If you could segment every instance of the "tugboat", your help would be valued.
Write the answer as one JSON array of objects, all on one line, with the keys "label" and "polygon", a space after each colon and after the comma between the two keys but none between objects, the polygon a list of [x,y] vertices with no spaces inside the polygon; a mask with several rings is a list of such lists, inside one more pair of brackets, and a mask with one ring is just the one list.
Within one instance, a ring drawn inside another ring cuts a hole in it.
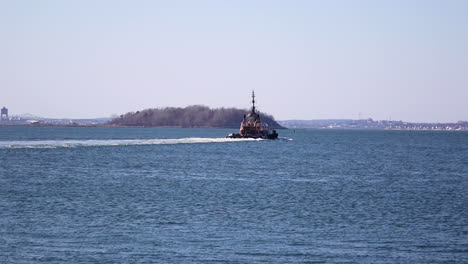
[{"label": "tugboat", "polygon": [[278,139],[278,134],[275,130],[271,130],[268,128],[268,124],[261,122],[259,113],[256,111],[255,104],[255,95],[253,90],[252,92],[252,107],[250,113],[244,115],[243,121],[241,123],[240,129],[239,133],[233,133],[229,134],[226,138],[242,138],[265,139]]}]

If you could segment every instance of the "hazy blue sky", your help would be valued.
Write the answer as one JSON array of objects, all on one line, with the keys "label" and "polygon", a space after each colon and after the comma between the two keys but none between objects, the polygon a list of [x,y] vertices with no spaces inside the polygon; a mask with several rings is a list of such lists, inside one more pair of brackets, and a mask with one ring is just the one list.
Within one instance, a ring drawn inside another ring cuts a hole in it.
[{"label": "hazy blue sky", "polygon": [[251,89],[256,90],[259,109],[274,115],[278,120],[291,119],[356,118],[361,117],[415,121],[449,121],[468,120],[468,1],[391,0],[387,1],[296,1],[292,0],[276,1],[137,1],[45,1],[0,0],[0,107],[6,105],[12,114],[30,113],[47,117],[68,117],[72,118],[103,117],[152,107],[202,105],[249,108]]}]

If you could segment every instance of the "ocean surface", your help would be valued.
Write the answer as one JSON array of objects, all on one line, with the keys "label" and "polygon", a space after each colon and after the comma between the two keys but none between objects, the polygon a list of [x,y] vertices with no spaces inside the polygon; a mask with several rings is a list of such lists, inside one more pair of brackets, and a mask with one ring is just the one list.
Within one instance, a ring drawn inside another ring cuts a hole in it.
[{"label": "ocean surface", "polygon": [[468,263],[468,132],[413,131],[317,130],[279,130],[281,140],[234,140],[223,137],[234,130],[220,129],[26,127],[0,127],[0,263],[305,263]]}]

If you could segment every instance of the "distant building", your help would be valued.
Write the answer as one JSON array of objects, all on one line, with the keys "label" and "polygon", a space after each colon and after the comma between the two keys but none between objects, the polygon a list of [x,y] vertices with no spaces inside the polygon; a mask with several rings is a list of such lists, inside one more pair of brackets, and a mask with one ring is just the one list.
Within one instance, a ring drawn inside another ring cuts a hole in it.
[{"label": "distant building", "polygon": [[1,110],[0,120],[8,120],[8,109],[5,107],[4,106]]}]

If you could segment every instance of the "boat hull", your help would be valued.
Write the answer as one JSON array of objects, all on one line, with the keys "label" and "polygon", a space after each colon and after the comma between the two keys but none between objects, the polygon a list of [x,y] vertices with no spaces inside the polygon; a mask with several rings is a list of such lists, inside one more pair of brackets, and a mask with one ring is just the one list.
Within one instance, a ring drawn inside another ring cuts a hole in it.
[{"label": "boat hull", "polygon": [[238,133],[232,133],[225,137],[227,138],[231,138],[235,139],[239,138],[243,138],[262,139],[271,139],[269,140],[277,139],[278,137],[278,133],[275,131],[271,132],[273,133],[263,134],[250,134],[242,135]]}]

